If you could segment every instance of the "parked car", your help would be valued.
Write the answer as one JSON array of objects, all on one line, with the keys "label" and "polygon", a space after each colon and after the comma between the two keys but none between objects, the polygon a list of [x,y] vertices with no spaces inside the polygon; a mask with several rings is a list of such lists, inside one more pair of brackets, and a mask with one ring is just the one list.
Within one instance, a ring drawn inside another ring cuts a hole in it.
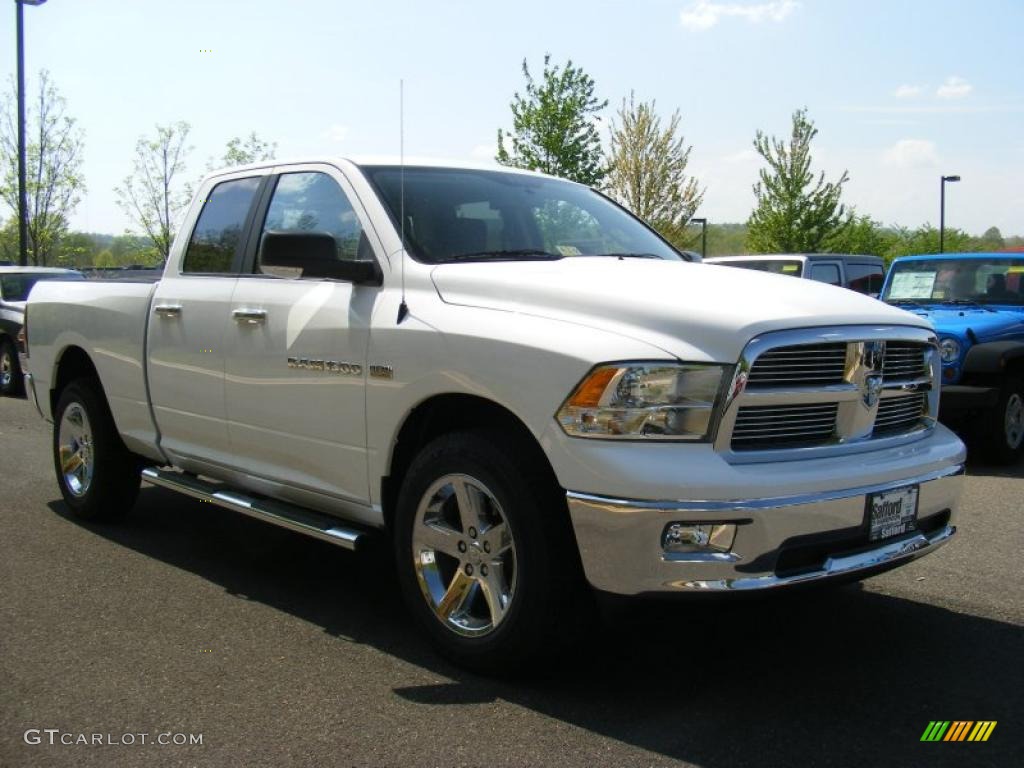
[{"label": "parked car", "polygon": [[889,303],[908,309],[931,322],[939,335],[942,363],[942,406],[940,418],[970,434],[992,462],[1009,463],[1019,460],[1024,442],[1024,254],[1002,253],[947,253],[896,258],[890,269],[881,298]]},{"label": "parked car", "polygon": [[874,297],[879,295],[885,276],[885,267],[883,258],[870,255],[826,254],[801,254],[781,255],[745,255],[710,257],[704,263],[718,264],[805,278],[847,288]]},{"label": "parked car", "polygon": [[17,346],[17,339],[23,323],[26,300],[33,286],[40,280],[84,280],[83,274],[73,270],[53,268],[0,266],[0,396],[21,395],[23,382]]},{"label": "parked car", "polygon": [[589,187],[525,171],[355,162],[332,158],[287,165],[264,164],[212,173],[201,183],[157,284],[94,281],[33,291],[28,312],[29,389],[43,416],[52,421],[56,480],[70,512],[87,520],[117,517],[134,505],[140,479],[352,549],[370,536],[389,536],[404,596],[423,630],[445,655],[475,669],[506,671],[562,644],[590,589],[619,595],[737,593],[869,576],[934,551],[953,537],[965,451],[958,437],[938,423],[938,346],[927,320],[849,291],[767,275],[690,263],[645,224]]}]

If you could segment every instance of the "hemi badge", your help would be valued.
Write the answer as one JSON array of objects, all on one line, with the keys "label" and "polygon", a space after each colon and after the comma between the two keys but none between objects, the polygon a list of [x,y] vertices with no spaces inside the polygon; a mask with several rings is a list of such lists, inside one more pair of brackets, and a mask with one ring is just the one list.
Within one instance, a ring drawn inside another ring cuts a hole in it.
[{"label": "hemi badge", "polygon": [[394,378],[394,370],[392,366],[388,365],[369,365],[369,373],[370,377],[374,378],[390,380]]}]

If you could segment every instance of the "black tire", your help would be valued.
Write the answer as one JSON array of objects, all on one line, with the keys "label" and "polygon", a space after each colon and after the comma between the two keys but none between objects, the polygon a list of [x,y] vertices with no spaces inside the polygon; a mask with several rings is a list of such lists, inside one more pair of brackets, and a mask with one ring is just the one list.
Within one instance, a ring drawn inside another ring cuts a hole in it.
[{"label": "black tire", "polygon": [[[440,653],[455,663],[484,674],[505,675],[520,672],[552,659],[580,627],[581,610],[590,605],[564,499],[544,469],[530,458],[534,453],[512,444],[500,435],[483,432],[459,432],[440,437],[426,446],[414,460],[402,483],[393,526],[398,576],[406,603]],[[454,485],[447,497],[443,489],[434,494],[437,485],[453,477],[465,478],[476,490],[479,509],[487,509],[488,530],[459,530],[458,523],[444,529],[461,537],[457,546],[469,545],[459,562],[439,549],[425,561],[436,562],[436,581],[422,576],[424,567],[414,554],[414,532],[428,530],[419,521],[420,508],[431,509],[426,500],[446,497],[439,510],[456,498],[454,515],[463,520]],[[440,600],[436,606],[429,595],[430,583],[447,595],[454,587],[456,570],[462,577],[476,556],[476,588],[465,602],[469,623],[474,605],[491,621],[490,629],[468,637],[441,616]],[[493,585],[485,590],[488,563],[513,585],[506,609],[496,623],[488,595],[494,595]],[[495,561],[496,548],[487,548],[487,537],[498,531],[497,519],[503,519],[510,532],[514,567]],[[452,579],[444,573],[445,562]]]},{"label": "black tire", "polygon": [[982,449],[987,460],[997,465],[1007,465],[1015,463],[1020,459],[1024,445],[1024,383],[1020,378],[1008,377],[1002,382],[998,400],[994,408],[986,416],[982,438]]},{"label": "black tire", "polygon": [[7,337],[0,341],[0,396],[20,396],[23,392],[23,380],[18,357],[14,344]]},{"label": "black tire", "polygon": [[[61,392],[55,412],[52,444],[55,472],[64,501],[77,518],[95,521],[112,521],[121,519],[133,506],[139,490],[141,466],[137,458],[126,449],[118,433],[99,383],[94,379],[78,379],[70,384]],[[84,434],[80,429],[84,422]]]}]

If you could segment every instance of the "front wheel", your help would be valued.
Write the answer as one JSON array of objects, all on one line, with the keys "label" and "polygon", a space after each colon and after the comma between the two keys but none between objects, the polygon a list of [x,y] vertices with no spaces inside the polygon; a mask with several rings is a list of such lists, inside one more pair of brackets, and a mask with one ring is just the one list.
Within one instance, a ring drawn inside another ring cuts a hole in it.
[{"label": "front wheel", "polygon": [[65,502],[75,516],[87,520],[115,520],[124,516],[133,505],[140,486],[140,466],[137,460],[124,446],[97,381],[90,379],[80,379],[67,386],[61,393],[55,413],[53,436],[53,455],[58,484]]},{"label": "front wheel", "polygon": [[1017,378],[1006,378],[1001,387],[998,402],[991,412],[984,439],[987,457],[994,463],[1005,465],[1013,463],[1019,459],[1024,441],[1024,382]]},{"label": "front wheel", "polygon": [[14,346],[9,339],[3,339],[0,343],[0,395],[7,396],[15,396],[21,394],[23,382],[17,355]]},{"label": "front wheel", "polygon": [[407,603],[440,652],[457,663],[489,674],[508,674],[555,651],[567,635],[569,619],[582,603],[578,598],[582,583],[578,555],[565,511],[556,492],[526,459],[528,453],[503,444],[499,434],[464,432],[444,436],[429,444],[413,462],[402,485],[395,520],[395,543],[399,577]]}]

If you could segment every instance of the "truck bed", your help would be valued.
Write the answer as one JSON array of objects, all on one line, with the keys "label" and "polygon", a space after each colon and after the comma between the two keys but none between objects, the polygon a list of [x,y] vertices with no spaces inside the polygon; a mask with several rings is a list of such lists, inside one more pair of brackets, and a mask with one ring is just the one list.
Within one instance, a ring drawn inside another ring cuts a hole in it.
[{"label": "truck bed", "polygon": [[129,448],[144,455],[157,457],[157,435],[148,400],[145,361],[145,344],[150,302],[157,283],[113,280],[90,280],[79,282],[39,282],[31,293],[28,325],[29,339],[29,371],[35,379],[40,405],[46,417],[52,419],[52,405],[49,394],[57,375],[57,367],[63,354],[73,347],[78,347],[88,354],[96,368],[117,426]]}]

